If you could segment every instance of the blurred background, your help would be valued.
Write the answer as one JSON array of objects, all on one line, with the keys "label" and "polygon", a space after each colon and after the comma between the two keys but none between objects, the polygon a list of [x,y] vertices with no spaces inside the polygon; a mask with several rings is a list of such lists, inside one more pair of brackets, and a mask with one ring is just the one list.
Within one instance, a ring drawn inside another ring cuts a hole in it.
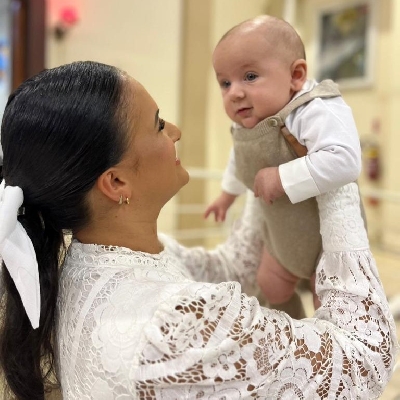
[{"label": "blurred background", "polygon": [[[388,297],[395,305],[400,279],[400,176],[400,108],[400,0],[94,0],[0,0],[0,118],[9,93],[23,80],[43,69],[78,60],[93,60],[115,65],[128,72],[146,87],[158,104],[161,116],[179,126],[183,132],[178,151],[183,165],[190,171],[191,181],[164,209],[160,221],[160,230],[173,234],[187,245],[213,246],[224,238],[233,220],[240,212],[243,202],[236,202],[224,224],[202,218],[206,205],[218,195],[222,173],[231,147],[230,122],[224,112],[218,86],[212,70],[211,55],[216,42],[229,28],[246,19],[262,14],[268,14],[284,18],[294,26],[305,42],[310,79],[332,78],[338,82],[345,101],[351,106],[358,128],[363,151],[363,169],[359,182],[366,209],[370,239]],[[385,399],[399,398],[400,387],[394,380]]]}]

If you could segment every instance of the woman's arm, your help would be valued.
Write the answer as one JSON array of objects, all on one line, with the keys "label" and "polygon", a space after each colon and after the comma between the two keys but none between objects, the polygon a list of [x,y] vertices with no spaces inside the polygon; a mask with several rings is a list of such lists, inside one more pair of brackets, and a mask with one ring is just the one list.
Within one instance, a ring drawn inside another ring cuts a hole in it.
[{"label": "woman's arm", "polygon": [[234,280],[241,283],[245,292],[249,293],[254,286],[256,281],[256,273],[261,257],[262,245],[260,229],[259,207],[258,200],[254,198],[254,194],[248,190],[245,207],[241,218],[235,222],[227,239],[224,243],[218,246],[213,250],[207,250],[202,247],[195,247],[189,248],[181,245],[174,240],[164,235],[160,236],[168,251],[177,256],[190,272],[196,281],[219,282]]},{"label": "woman's arm", "polygon": [[368,243],[359,209],[358,187],[354,184],[322,196],[319,201],[324,252],[317,268],[316,290],[322,304],[311,319],[293,320],[285,313],[261,307],[256,298],[245,295],[236,281],[217,284],[193,282],[161,305],[145,332],[145,345],[141,353],[137,372],[138,388],[177,398],[215,398],[224,396],[228,398],[262,398],[279,399],[290,398],[374,399],[380,396],[392,373],[398,346],[395,327]]},{"label": "woman's arm", "polygon": [[[394,362],[396,343],[395,331],[388,313],[384,294],[375,270],[369,267],[369,260],[363,255],[355,255],[351,264],[338,262],[344,254],[338,254],[329,260],[332,264],[323,268],[321,263],[317,271],[317,291],[322,297],[322,305],[313,319],[293,320],[287,314],[261,307],[256,298],[244,295],[236,282],[225,282],[217,285],[208,283],[192,283],[167,302],[162,304],[144,333],[146,343],[140,354],[135,376],[141,399],[154,392],[169,398],[224,398],[309,399],[327,398],[336,399],[373,399],[379,397],[390,378]],[[357,288],[346,280],[347,275],[357,277]]]}]

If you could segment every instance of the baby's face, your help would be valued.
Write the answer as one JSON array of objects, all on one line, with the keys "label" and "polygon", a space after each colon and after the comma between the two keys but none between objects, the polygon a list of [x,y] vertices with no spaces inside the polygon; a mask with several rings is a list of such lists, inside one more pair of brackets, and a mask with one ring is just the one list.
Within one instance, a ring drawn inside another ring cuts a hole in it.
[{"label": "baby's face", "polygon": [[281,52],[273,48],[265,39],[259,31],[240,34],[234,34],[222,40],[217,46],[213,55],[213,65],[222,94],[225,111],[231,120],[246,128],[252,128],[258,123],[266,118],[276,114],[290,101],[294,93],[294,87],[292,83],[291,64],[283,57]]}]

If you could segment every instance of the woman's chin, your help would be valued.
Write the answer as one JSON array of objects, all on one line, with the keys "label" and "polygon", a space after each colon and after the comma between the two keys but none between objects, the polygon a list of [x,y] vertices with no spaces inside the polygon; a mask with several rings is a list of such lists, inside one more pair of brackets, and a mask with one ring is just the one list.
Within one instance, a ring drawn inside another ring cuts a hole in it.
[{"label": "woman's chin", "polygon": [[180,185],[178,191],[189,182],[189,178],[190,179],[188,171],[180,164],[176,167],[178,168],[177,175],[178,181]]},{"label": "woman's chin", "polygon": [[184,177],[183,175],[183,182],[182,187],[186,185],[189,182],[190,178],[188,171],[182,167]]},{"label": "woman's chin", "polygon": [[179,166],[180,171],[178,171],[177,176],[176,188],[175,193],[172,194],[168,201],[176,195],[189,181],[189,173],[183,167]]}]

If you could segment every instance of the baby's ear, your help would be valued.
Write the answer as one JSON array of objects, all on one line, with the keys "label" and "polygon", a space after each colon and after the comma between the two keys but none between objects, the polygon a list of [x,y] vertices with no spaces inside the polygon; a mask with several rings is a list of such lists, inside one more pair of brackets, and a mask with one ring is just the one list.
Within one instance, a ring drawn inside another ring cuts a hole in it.
[{"label": "baby's ear", "polygon": [[291,89],[295,92],[297,92],[301,90],[307,78],[307,64],[305,60],[303,59],[296,59],[291,66]]}]

